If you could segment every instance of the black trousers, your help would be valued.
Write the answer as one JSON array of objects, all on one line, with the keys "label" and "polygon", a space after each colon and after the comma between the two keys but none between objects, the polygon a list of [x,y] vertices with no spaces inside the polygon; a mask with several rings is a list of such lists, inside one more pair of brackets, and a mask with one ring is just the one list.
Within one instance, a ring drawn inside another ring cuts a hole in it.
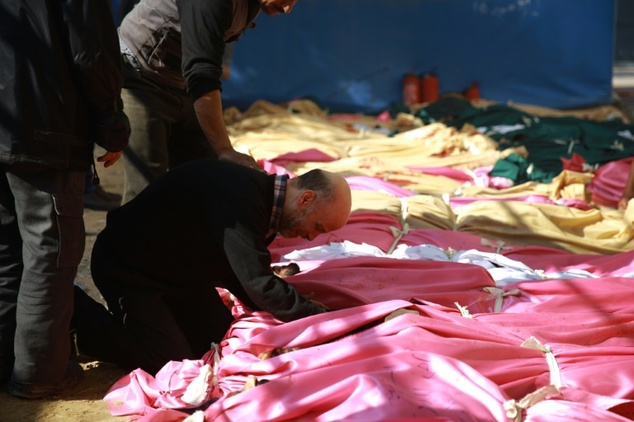
[{"label": "black trousers", "polygon": [[97,241],[93,249],[91,267],[94,282],[107,303],[108,309],[92,299],[80,289],[76,287],[74,325],[77,331],[78,346],[81,352],[98,359],[116,364],[127,370],[141,368],[150,373],[155,373],[171,360],[200,359],[211,347],[211,343],[221,341],[233,320],[231,312],[224,304],[211,281],[195,288],[165,290],[159,282],[153,289],[152,282],[135,269],[123,268],[111,255],[106,247]]}]

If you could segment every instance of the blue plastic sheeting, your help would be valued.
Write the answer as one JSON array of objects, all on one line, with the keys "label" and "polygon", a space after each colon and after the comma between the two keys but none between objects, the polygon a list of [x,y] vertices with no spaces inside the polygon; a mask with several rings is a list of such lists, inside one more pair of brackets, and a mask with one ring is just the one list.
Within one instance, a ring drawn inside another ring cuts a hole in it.
[{"label": "blue plastic sheeting", "polygon": [[418,74],[434,70],[440,79],[440,92],[462,92],[474,81],[479,82],[482,97],[501,102],[510,101],[556,108],[570,108],[610,103],[612,99],[612,71],[614,51],[615,0],[300,0],[290,15],[269,16],[260,14],[255,29],[247,31],[235,45],[230,80],[224,82],[223,99],[226,105],[247,106],[259,98],[278,103],[301,97],[311,97],[332,111],[378,112],[402,100],[401,80],[411,70]]}]

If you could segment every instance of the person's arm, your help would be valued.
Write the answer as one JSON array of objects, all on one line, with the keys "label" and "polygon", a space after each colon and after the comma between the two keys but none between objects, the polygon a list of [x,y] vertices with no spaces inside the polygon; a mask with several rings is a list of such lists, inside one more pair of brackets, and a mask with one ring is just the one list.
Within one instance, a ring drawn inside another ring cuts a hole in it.
[{"label": "person's arm", "polygon": [[321,313],[326,312],[326,308],[315,300],[302,296],[293,286],[283,279],[275,275],[272,270],[270,254],[264,243],[257,240],[257,235],[247,232],[243,229],[228,229],[226,232],[224,248],[228,259],[234,272],[234,280],[238,283],[239,289],[232,290],[231,286],[227,286],[229,290],[248,306],[256,305],[256,310],[260,309],[270,313],[279,320],[286,322]]},{"label": "person's arm", "polygon": [[202,95],[194,102],[194,106],[198,120],[205,135],[215,153],[219,159],[233,162],[256,169],[261,170],[261,168],[251,156],[237,152],[232,146],[226,129],[219,90],[215,90]]},{"label": "person's arm", "polygon": [[109,154],[101,160],[109,166],[121,155],[117,154],[127,146],[130,129],[128,119],[123,110],[123,104],[120,97],[123,81],[119,44],[111,8],[108,2],[95,1],[68,2],[65,12],[67,22],[68,44],[74,63],[78,85],[90,107],[92,114],[93,138],[96,143],[113,154]]},{"label": "person's arm", "polygon": [[634,161],[632,161],[629,172],[627,181],[622,195],[619,201],[618,206],[618,210],[624,210],[626,209],[630,199],[634,198]]},{"label": "person's arm", "polygon": [[233,17],[232,1],[181,0],[177,4],[181,21],[182,71],[187,84],[187,90],[193,101],[197,118],[209,144],[220,159],[230,161],[253,168],[261,169],[252,157],[235,151],[231,143],[225,126],[221,96],[222,64],[226,46],[224,38],[225,33],[232,23]]},{"label": "person's arm", "polygon": [[[264,235],[268,229],[270,212],[262,201],[256,200],[261,193],[242,178],[240,182],[234,186],[241,187],[240,194],[243,198],[223,204],[220,198],[211,196],[207,199],[209,211],[205,213],[210,229],[215,233],[214,237],[221,241],[220,248],[224,251],[225,257],[232,270],[232,275],[225,280],[226,288],[248,306],[256,310],[265,310],[278,319],[285,322],[325,312],[325,308],[304,297],[290,284],[274,274],[271,265],[271,256]],[[232,184],[236,182],[226,182]]]}]

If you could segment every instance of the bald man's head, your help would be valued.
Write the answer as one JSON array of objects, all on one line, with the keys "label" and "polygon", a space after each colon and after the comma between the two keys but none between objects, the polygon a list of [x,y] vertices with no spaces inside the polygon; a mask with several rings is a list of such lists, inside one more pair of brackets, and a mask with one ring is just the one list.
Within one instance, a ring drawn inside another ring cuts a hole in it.
[{"label": "bald man's head", "polygon": [[280,223],[279,232],[285,237],[301,237],[311,240],[320,234],[339,229],[347,223],[351,210],[351,192],[348,183],[341,175],[318,169],[315,169],[288,181],[287,192]]}]

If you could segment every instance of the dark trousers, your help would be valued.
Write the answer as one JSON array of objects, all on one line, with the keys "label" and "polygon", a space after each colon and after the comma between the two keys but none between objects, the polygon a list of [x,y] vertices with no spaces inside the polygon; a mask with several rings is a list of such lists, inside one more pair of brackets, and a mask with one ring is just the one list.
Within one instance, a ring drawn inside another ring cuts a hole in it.
[{"label": "dark trousers", "polygon": [[170,360],[199,359],[211,348],[211,343],[221,341],[233,320],[230,310],[225,306],[211,281],[195,288],[166,290],[158,286],[152,289],[152,282],[135,270],[123,267],[111,256],[110,251],[97,240],[93,250],[91,268],[94,282],[107,303],[108,310],[76,288],[75,326],[77,330],[78,346],[81,352],[101,360],[114,363],[127,370],[141,368],[150,373],[155,373]]},{"label": "dark trousers", "polygon": [[177,165],[197,158],[216,157],[199,125],[190,96],[183,90],[168,88],[155,83],[142,75],[129,64],[124,57],[124,88],[121,93],[125,112],[130,119],[131,131],[128,145],[123,155],[125,171],[123,203],[127,203],[156,178]]},{"label": "dark trousers", "polygon": [[73,282],[85,247],[85,235],[83,217],[83,199],[85,172],[35,168],[22,165],[7,166],[0,164],[0,379],[11,375],[19,383],[56,383],[61,381],[66,371],[70,354],[69,328],[73,310]]}]

